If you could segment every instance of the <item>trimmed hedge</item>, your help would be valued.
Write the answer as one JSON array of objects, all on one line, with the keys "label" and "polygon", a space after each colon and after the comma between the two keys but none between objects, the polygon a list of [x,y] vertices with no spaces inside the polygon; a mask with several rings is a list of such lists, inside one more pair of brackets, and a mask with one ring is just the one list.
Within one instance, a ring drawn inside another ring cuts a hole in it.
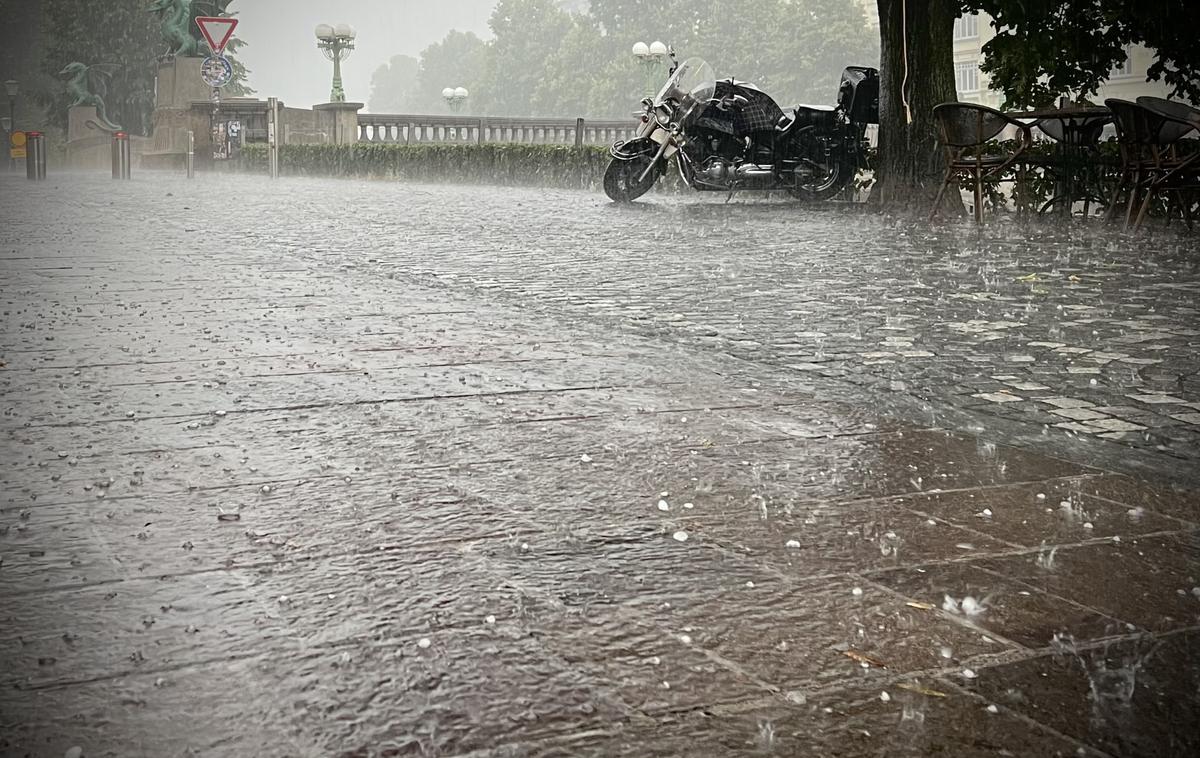
[{"label": "trimmed hedge", "polygon": [[[416,145],[359,143],[354,145],[281,145],[279,159],[281,174],[296,176],[329,176],[395,179],[423,182],[483,183],[501,185],[525,185],[591,189],[599,188],[610,158],[606,146],[583,146],[504,144],[438,144]],[[246,145],[230,168],[264,174],[267,170],[267,149],[264,144]],[[681,183],[676,172],[670,170],[660,186],[670,189]]]}]

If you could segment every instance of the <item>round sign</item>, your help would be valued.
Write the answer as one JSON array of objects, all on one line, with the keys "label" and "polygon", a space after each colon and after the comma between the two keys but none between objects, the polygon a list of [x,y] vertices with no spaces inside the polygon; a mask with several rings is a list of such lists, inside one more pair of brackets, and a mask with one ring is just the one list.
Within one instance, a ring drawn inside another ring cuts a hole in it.
[{"label": "round sign", "polygon": [[24,148],[27,142],[27,137],[25,133],[20,131],[17,131],[12,133],[10,138],[11,146],[15,148]]},{"label": "round sign", "polygon": [[212,87],[223,87],[232,80],[233,70],[229,60],[222,56],[211,56],[204,59],[201,66],[201,76],[205,83]]}]

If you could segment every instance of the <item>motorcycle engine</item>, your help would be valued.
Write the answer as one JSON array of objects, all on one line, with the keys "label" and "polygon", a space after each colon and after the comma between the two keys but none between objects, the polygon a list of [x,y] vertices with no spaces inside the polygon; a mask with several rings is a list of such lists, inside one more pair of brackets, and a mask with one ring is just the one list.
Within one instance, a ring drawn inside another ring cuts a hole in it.
[{"label": "motorcycle engine", "polygon": [[734,167],[732,162],[721,157],[713,156],[706,161],[697,173],[697,178],[706,183],[716,185],[727,185],[733,176]]},{"label": "motorcycle engine", "polygon": [[745,148],[743,142],[730,133],[714,129],[700,129],[697,137],[690,145],[689,153],[698,166],[697,179],[711,185],[723,186],[729,184],[734,177],[735,166],[742,159]]},{"label": "motorcycle engine", "polygon": [[713,130],[702,130],[696,146],[703,146],[701,151],[704,156],[713,156],[732,161],[741,157],[744,150],[744,144],[733,135]]}]

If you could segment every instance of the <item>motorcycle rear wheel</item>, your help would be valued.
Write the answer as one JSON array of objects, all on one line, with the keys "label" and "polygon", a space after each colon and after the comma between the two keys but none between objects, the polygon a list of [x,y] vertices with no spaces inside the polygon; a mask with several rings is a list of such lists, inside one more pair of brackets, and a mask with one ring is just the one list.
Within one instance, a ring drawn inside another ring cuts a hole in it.
[{"label": "motorcycle rear wheel", "polygon": [[852,161],[840,160],[833,163],[825,174],[814,178],[812,181],[789,188],[788,192],[794,197],[806,201],[821,201],[834,198],[844,190],[846,186],[853,181],[857,173],[857,167]]},{"label": "motorcycle rear wheel", "polygon": [[652,162],[652,155],[641,155],[630,160],[612,160],[606,170],[603,181],[604,193],[613,201],[619,203],[632,202],[649,191],[658,178],[659,171],[652,169],[643,181],[638,180]]}]

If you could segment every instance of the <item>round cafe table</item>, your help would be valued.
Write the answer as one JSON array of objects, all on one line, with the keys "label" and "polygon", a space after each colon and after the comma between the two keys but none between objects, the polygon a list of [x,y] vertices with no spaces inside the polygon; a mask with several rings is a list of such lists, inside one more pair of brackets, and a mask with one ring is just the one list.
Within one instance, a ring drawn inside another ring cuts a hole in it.
[{"label": "round cafe table", "polygon": [[1066,215],[1070,215],[1075,202],[1083,199],[1085,216],[1092,201],[1102,205],[1105,201],[1099,179],[1098,143],[1104,127],[1113,121],[1113,114],[1106,107],[1075,105],[1066,107],[1007,113],[1011,118],[1027,122],[1034,122],[1038,129],[1056,142],[1054,196],[1042,206],[1041,212],[1055,206]]}]

